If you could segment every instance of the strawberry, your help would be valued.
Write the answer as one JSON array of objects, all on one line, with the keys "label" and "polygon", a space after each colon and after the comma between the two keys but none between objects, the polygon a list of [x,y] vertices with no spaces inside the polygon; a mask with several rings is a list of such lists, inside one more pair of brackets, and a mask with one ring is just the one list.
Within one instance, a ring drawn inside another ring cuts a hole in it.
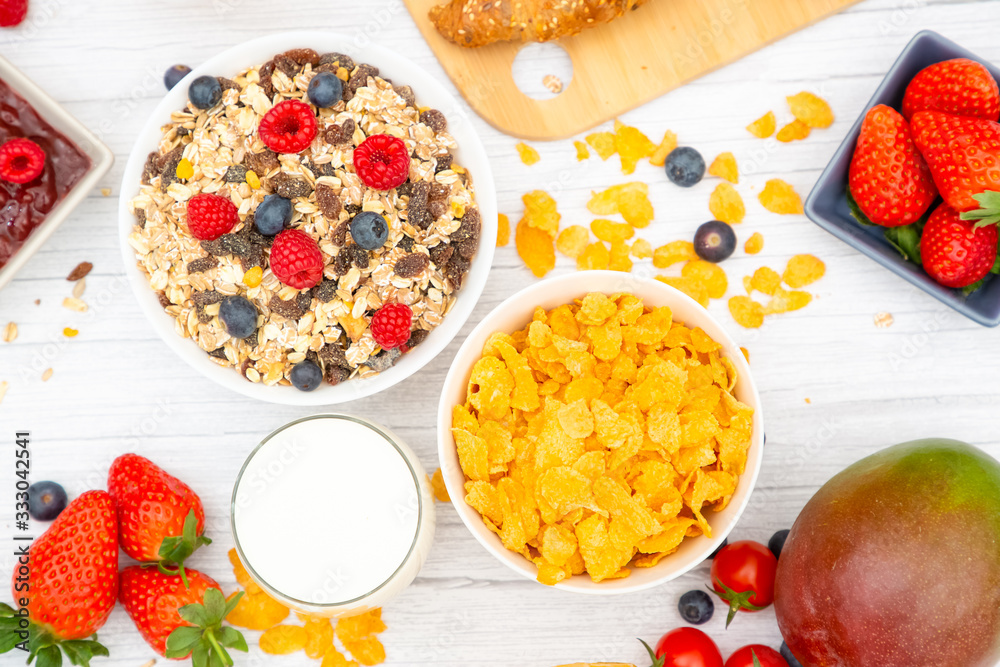
[{"label": "strawberry", "polygon": [[937,63],[929,66],[918,73],[907,86],[902,103],[902,115],[911,122],[913,115],[918,111],[933,110],[960,116],[974,117],[996,121],[1000,115],[1000,90],[996,81],[985,66],[980,63],[964,58],[958,58]]},{"label": "strawberry", "polygon": [[849,173],[849,189],[859,207],[871,222],[888,227],[907,225],[919,219],[931,205],[937,194],[929,169],[913,142],[908,122],[896,110],[884,105],[877,105],[867,113],[862,124],[856,148],[851,161]]},{"label": "strawberry", "polygon": [[958,288],[969,286],[985,277],[994,266],[997,257],[998,237],[997,225],[977,226],[971,221],[963,220],[955,210],[946,203],[942,203],[930,216],[924,229],[920,243],[921,260],[925,271],[939,283],[947,287]]},{"label": "strawberry", "polygon": [[233,662],[225,647],[247,652],[248,648],[242,634],[230,626],[222,627],[222,621],[237,605],[242,593],[227,602],[222,594],[220,586],[211,578],[195,570],[188,570],[186,583],[179,575],[165,574],[155,569],[143,566],[131,566],[122,571],[120,577],[120,601],[146,642],[160,655],[172,659],[179,659],[191,656],[193,667],[232,666]]},{"label": "strawberry", "polygon": [[134,454],[124,454],[113,461],[109,471],[108,488],[117,505],[118,513],[119,541],[124,552],[135,559],[144,562],[156,562],[161,572],[185,577],[183,562],[199,547],[212,541],[203,536],[205,519],[201,500],[187,485],[169,474],[144,457]]},{"label": "strawberry", "polygon": [[9,651],[21,642],[29,650],[28,663],[36,658],[38,667],[59,667],[63,652],[73,665],[87,665],[94,655],[108,656],[107,649],[91,637],[104,625],[114,607],[118,588],[118,558],[117,529],[113,499],[105,491],[87,491],[71,502],[41,536],[31,544],[28,554],[20,557],[12,578],[12,592],[19,611],[0,604],[0,652]]},{"label": "strawberry", "polygon": [[[961,214],[971,212],[982,203],[976,196],[988,192],[1000,192],[1000,124],[987,120],[956,116],[934,111],[921,111],[914,114],[911,127],[915,144],[927,162],[940,194],[949,205]],[[963,219],[982,219],[1000,211],[981,210],[974,216],[963,215]]]}]

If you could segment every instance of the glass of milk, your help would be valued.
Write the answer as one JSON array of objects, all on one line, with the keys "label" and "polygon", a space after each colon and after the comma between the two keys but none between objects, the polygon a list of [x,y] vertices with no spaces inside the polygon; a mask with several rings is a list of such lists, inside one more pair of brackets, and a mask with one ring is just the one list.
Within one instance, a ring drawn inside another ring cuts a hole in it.
[{"label": "glass of milk", "polygon": [[390,431],[365,419],[342,414],[321,414],[293,421],[267,436],[251,453],[239,473],[232,496],[231,522],[237,553],[253,580],[274,598],[303,613],[327,616],[346,616],[379,607],[411,583],[425,560],[433,539],[435,523],[434,502],[424,469],[410,448]]}]

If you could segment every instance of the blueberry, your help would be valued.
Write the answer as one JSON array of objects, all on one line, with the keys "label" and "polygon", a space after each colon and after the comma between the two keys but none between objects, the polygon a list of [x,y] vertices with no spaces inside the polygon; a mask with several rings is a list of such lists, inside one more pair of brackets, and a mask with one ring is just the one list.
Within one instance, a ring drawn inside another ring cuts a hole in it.
[{"label": "blueberry", "polygon": [[301,391],[307,392],[312,391],[318,387],[322,381],[323,375],[322,371],[319,366],[311,361],[306,360],[299,363],[294,366],[290,374],[290,379],[293,385]]},{"label": "blueberry", "polygon": [[769,550],[774,554],[775,558],[780,558],[780,556],[790,531],[787,528],[776,532],[769,540],[768,545]]},{"label": "blueberry", "polygon": [[52,521],[65,509],[67,502],[67,494],[61,485],[51,481],[43,481],[32,484],[28,489],[28,512],[31,517],[39,521]]},{"label": "blueberry", "polygon": [[710,595],[706,591],[696,589],[687,592],[681,596],[678,605],[678,609],[682,618],[687,622],[692,624],[699,625],[704,623],[710,620],[714,612],[714,603]]},{"label": "blueberry", "polygon": [[241,339],[249,337],[256,331],[258,312],[252,303],[243,296],[230,296],[221,302],[219,313],[220,318],[230,336]]},{"label": "blueberry", "polygon": [[723,261],[732,255],[736,246],[736,236],[730,224],[714,220],[702,224],[697,230],[694,239],[694,248],[697,255],[705,261],[716,263]]},{"label": "blueberry", "polygon": [[191,70],[191,68],[185,65],[179,64],[173,66],[167,70],[164,75],[164,83],[167,89],[170,90],[177,85],[183,77],[187,75]]},{"label": "blueberry", "polygon": [[310,101],[318,107],[323,108],[332,106],[342,99],[342,82],[336,75],[330,72],[320,72],[313,77],[308,86],[308,96]]},{"label": "blueberry", "polygon": [[363,210],[352,219],[350,229],[352,238],[358,246],[367,250],[374,250],[380,248],[386,241],[388,237],[388,226],[386,220],[379,214]]},{"label": "blueberry", "polygon": [[714,550],[707,559],[712,560],[717,556],[720,551],[728,545],[728,538],[726,538],[715,551]]},{"label": "blueberry", "polygon": [[703,178],[706,167],[704,159],[698,151],[690,147],[677,147],[667,157],[665,163],[665,171],[670,181],[677,185],[684,187],[691,187],[699,182]]},{"label": "blueberry", "polygon": [[284,229],[291,221],[293,213],[291,200],[276,194],[272,194],[264,197],[263,201],[259,204],[254,214],[254,225],[261,234],[267,236],[274,236]]},{"label": "blueberry", "polygon": [[780,649],[780,654],[788,664],[788,667],[803,667],[799,661],[790,650],[785,642],[782,642]]},{"label": "blueberry", "polygon": [[190,102],[196,107],[200,109],[210,109],[220,102],[222,95],[222,89],[220,84],[216,78],[206,75],[199,77],[192,81],[189,87],[188,94]]}]

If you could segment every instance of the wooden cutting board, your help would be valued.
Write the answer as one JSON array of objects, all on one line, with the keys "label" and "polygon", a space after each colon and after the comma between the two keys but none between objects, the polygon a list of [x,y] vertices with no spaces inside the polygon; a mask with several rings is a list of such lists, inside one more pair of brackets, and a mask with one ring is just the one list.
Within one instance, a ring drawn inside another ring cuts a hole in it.
[{"label": "wooden cutting board", "polygon": [[520,92],[512,77],[511,66],[521,44],[501,43],[475,49],[460,48],[444,39],[426,16],[430,7],[444,0],[404,0],[426,40],[466,100],[486,121],[505,133],[526,139],[547,140],[569,137],[617,116],[801,28],[859,1],[855,0],[654,0],[610,24],[602,25],[560,42],[572,59],[574,70],[572,81],[553,99],[535,100]]}]

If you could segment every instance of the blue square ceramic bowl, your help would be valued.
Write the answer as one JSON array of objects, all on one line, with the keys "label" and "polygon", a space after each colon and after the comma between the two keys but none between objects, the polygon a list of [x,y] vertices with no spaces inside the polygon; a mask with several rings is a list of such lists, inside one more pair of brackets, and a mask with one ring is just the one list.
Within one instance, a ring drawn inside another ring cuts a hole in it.
[{"label": "blue square ceramic bowl", "polygon": [[873,105],[884,104],[899,109],[907,84],[919,71],[932,64],[949,59],[964,57],[983,63],[999,82],[1000,69],[935,32],[923,31],[916,34],[900,55],[849,132],[812,190],[805,205],[805,213],[813,222],[911,283],[964,315],[985,326],[997,326],[1000,322],[1000,278],[991,275],[982,287],[967,297],[961,291],[941,286],[925,273],[919,265],[905,261],[897,250],[887,242],[883,234],[884,228],[863,226],[852,217],[846,198],[849,166],[865,114]]}]

